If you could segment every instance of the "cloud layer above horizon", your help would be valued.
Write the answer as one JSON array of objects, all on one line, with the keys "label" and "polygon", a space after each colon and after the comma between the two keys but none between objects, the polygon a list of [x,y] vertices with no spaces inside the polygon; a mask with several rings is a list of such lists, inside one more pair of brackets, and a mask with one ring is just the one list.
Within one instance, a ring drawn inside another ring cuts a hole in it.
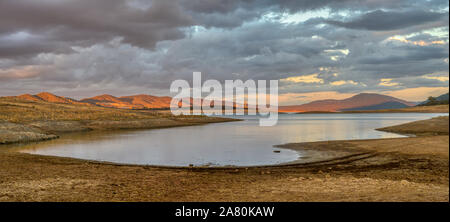
[{"label": "cloud layer above horizon", "polygon": [[425,98],[431,93],[437,94],[448,91],[449,77],[449,4],[446,0],[421,1],[417,0],[379,1],[368,0],[318,1],[313,0],[295,1],[243,0],[239,1],[197,0],[45,0],[41,1],[25,0],[1,0],[0,5],[0,96],[47,91],[77,98],[103,93],[118,95],[145,93],[160,95],[168,95],[170,83],[177,79],[191,79],[194,71],[203,72],[203,79],[216,79],[220,81],[228,79],[279,79],[283,103],[289,104],[305,102],[297,98],[308,98],[302,95],[329,93],[330,97],[362,92],[376,92],[399,96],[408,99]]}]

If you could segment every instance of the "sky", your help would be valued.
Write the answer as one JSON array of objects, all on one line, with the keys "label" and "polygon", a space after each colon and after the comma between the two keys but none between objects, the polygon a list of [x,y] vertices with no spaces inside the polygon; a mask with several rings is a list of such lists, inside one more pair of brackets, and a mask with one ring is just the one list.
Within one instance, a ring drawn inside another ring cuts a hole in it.
[{"label": "sky", "polygon": [[191,80],[193,72],[202,72],[202,78],[223,81],[228,79],[279,80],[279,101],[281,105],[300,104],[319,99],[342,99],[363,92],[380,93],[411,101],[419,101],[448,92],[449,81],[449,5],[447,0],[308,0],[302,1],[236,0],[58,0],[0,0],[0,96],[5,96],[46,91],[78,99],[107,93],[117,96],[138,94],[169,95],[170,84],[177,79]]}]

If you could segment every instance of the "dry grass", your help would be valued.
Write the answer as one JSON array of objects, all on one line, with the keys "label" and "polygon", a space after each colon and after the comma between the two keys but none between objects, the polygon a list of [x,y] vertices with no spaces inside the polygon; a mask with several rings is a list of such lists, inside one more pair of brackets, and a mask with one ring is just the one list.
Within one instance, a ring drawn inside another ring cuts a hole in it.
[{"label": "dry grass", "polygon": [[424,113],[448,113],[449,111],[449,105],[447,104],[448,105],[443,105],[423,106],[417,106],[399,109],[391,109],[377,110],[357,111],[347,111],[341,113],[407,113],[411,112]]},{"label": "dry grass", "polygon": [[53,103],[38,101],[37,102],[24,100],[13,98],[4,98],[0,98],[0,120],[4,120],[16,123],[27,123],[37,121],[74,121],[111,120],[115,121],[126,120],[136,120],[162,118],[169,118],[179,120],[185,119],[188,120],[203,118],[203,116],[180,116],[176,117],[167,112],[163,112],[144,110],[131,110],[99,107],[91,105],[78,105],[58,103]]},{"label": "dry grass", "polygon": [[[382,151],[374,157],[358,161],[327,165],[312,166],[304,168],[299,167],[232,169],[221,170],[207,169],[169,169],[141,166],[122,166],[96,163],[82,160],[0,151],[0,201],[443,201],[447,202],[449,193],[448,178],[448,149],[442,149],[448,142],[448,138],[443,140],[444,136],[431,137],[406,138],[363,141],[341,141],[299,144],[298,148],[310,147],[312,149],[322,146],[332,149],[342,146],[347,149]],[[433,150],[423,149],[428,146]],[[387,149],[379,150],[380,146]],[[446,154],[440,153],[446,150]],[[414,148],[412,153],[410,147]]]},{"label": "dry grass", "polygon": [[421,120],[399,125],[377,129],[383,131],[401,133],[405,134],[426,135],[449,135],[449,116],[443,116],[425,120]]},{"label": "dry grass", "polygon": [[100,107],[86,104],[75,104],[53,103],[41,101],[31,101],[14,98],[6,98],[0,98],[0,144],[35,141],[54,138],[58,135],[63,133],[93,130],[141,129],[150,129],[194,125],[218,122],[234,121],[234,119],[200,116],[174,116],[169,112],[165,112],[145,110],[132,110]]},{"label": "dry grass", "polygon": [[[448,104],[447,105],[443,105],[421,106],[417,106],[398,109],[393,109],[371,110],[349,111],[334,112],[326,111],[320,111],[300,112],[296,114],[323,114],[344,113],[348,114],[359,113],[449,113],[449,106]],[[278,112],[281,114],[285,114],[287,112]]]},{"label": "dry grass", "polygon": [[[141,166],[120,166],[66,158],[34,155],[14,152],[7,149],[0,149],[0,201],[440,201],[449,202],[448,165],[448,136],[421,136],[416,138],[405,138],[353,141],[331,141],[310,143],[290,144],[292,149],[319,148],[334,150],[342,148],[358,151],[370,151],[377,155],[369,158],[351,161],[342,161],[336,164],[312,165],[308,167],[291,166],[272,168],[258,168],[217,170],[204,168],[176,169],[169,169]],[[9,101],[0,100],[0,118],[9,118],[18,122],[41,120],[45,118],[53,118],[57,120],[67,120],[62,111],[54,108],[76,111],[83,108],[92,113],[80,113],[69,118],[74,118],[96,120],[102,116],[106,118],[135,118],[154,118],[161,114],[136,111],[126,111],[93,107],[84,108],[67,105],[40,104]],[[441,121],[448,129],[448,116],[446,122],[441,118],[415,123],[417,128],[433,132],[436,121]],[[54,117],[44,116],[47,108]],[[190,117],[179,117],[184,121],[190,121]],[[13,112],[35,112],[37,117],[30,113],[13,113]],[[36,106],[33,111],[28,106]],[[209,118],[201,118],[209,122]]]},{"label": "dry grass", "polygon": [[159,114],[156,113],[141,113],[133,111],[112,109],[98,107],[85,105],[77,105],[41,102],[37,102],[6,98],[0,98],[0,119],[10,121],[8,122],[23,123],[44,120],[62,121],[75,120],[109,120],[138,119],[153,118]]}]

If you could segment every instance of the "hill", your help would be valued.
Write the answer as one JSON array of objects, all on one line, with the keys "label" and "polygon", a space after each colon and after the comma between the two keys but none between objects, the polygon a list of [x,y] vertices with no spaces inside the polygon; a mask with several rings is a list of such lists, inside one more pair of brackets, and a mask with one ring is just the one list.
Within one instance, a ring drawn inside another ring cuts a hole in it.
[{"label": "hill", "polygon": [[[6,97],[0,97],[0,145],[9,143],[38,141],[57,138],[57,135],[70,132],[79,132],[93,130],[143,129],[147,129],[180,126],[196,125],[216,122],[235,121],[234,119],[214,117],[198,116],[174,116],[167,112],[163,112],[150,110],[139,110],[115,109],[89,105],[85,103],[68,104],[60,101],[59,98],[47,97],[40,95],[43,97],[27,95],[28,96]],[[59,102],[48,102],[43,99],[58,99]]]},{"label": "hill", "polygon": [[170,107],[171,97],[160,97],[142,94],[138,95],[127,96],[117,97],[111,95],[105,94],[103,95],[97,96],[85,99],[79,100],[82,102],[94,104],[99,106],[108,107],[120,108],[133,109],[164,109]]},{"label": "hill", "polygon": [[402,104],[406,107],[414,106],[415,104],[410,102],[393,97],[379,94],[371,93],[362,93],[346,99],[340,100],[328,99],[330,100],[320,100],[301,105],[285,106],[280,106],[279,109],[280,112],[314,112],[318,111],[325,112],[335,112],[347,110],[352,109],[367,109],[369,107],[378,105],[377,109],[383,109],[381,104],[385,104],[385,106],[393,105],[395,101],[396,106],[401,106],[398,104]]},{"label": "hill", "polygon": [[34,95],[29,94],[25,94],[17,96],[13,96],[12,98],[16,98],[31,101],[36,101],[34,102],[41,101],[55,103],[74,104],[81,104],[80,102],[74,99],[70,99],[72,98],[58,96],[48,92],[41,92],[41,93]]},{"label": "hill", "polygon": [[410,107],[410,106],[404,104],[399,102],[394,101],[390,101],[390,102],[383,103],[375,105],[359,107],[346,109],[342,109],[341,111],[356,111],[373,110],[377,110],[394,109],[398,109]]},{"label": "hill", "polygon": [[425,101],[419,104],[419,106],[423,106],[438,105],[442,105],[449,104],[449,93],[447,93],[442,95],[441,95],[437,97],[431,97],[431,96]]}]

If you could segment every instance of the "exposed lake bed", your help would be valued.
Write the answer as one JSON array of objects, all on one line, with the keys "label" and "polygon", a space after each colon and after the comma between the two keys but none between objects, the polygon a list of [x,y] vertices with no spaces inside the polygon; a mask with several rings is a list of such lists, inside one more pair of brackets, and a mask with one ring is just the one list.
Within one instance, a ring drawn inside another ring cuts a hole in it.
[{"label": "exposed lake bed", "polygon": [[[324,151],[343,150],[356,155],[316,164],[241,168],[206,168],[202,167],[184,168],[164,168],[147,166],[107,164],[93,161],[70,158],[29,154],[6,149],[0,149],[0,201],[298,201],[448,201],[449,188],[448,179],[448,116],[415,122],[414,127],[428,132],[427,136],[394,138],[293,143],[282,146],[294,150],[320,150]],[[426,128],[435,125],[443,128],[439,130]],[[402,128],[413,128],[407,124]],[[447,135],[441,135],[446,129]]]},{"label": "exposed lake bed", "polygon": [[[280,144],[306,142],[339,140],[388,138],[405,137],[405,135],[378,131],[374,129],[419,120],[446,114],[409,113],[400,114],[389,113],[376,113],[372,114],[289,114],[281,115],[278,124],[272,127],[260,127],[257,122],[257,118],[250,116],[235,116],[245,121],[218,123],[203,125],[151,130],[113,131],[96,131],[63,135],[57,140],[21,145],[16,145],[19,151],[34,154],[57,156],[109,162],[121,164],[131,164],[180,167],[192,166],[213,167],[233,167],[264,166],[297,163],[305,163],[324,160],[328,158],[334,158],[347,154],[338,150],[325,152],[294,150],[286,148],[273,147]],[[338,156],[335,152],[340,152]]]}]

